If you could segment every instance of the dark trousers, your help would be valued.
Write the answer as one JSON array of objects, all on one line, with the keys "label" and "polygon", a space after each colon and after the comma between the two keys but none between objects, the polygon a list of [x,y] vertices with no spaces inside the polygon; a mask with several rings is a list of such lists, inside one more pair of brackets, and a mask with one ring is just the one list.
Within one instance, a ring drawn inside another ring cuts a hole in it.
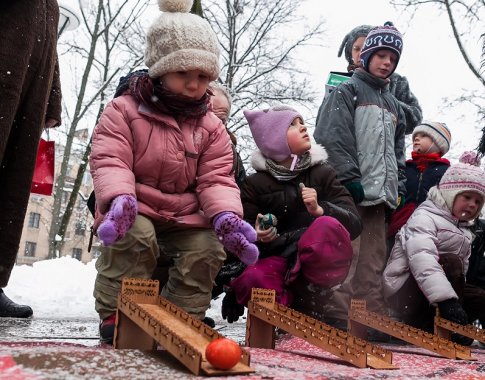
[{"label": "dark trousers", "polygon": [[[424,330],[432,332],[434,324],[435,307],[431,305],[418,286],[414,278],[411,274],[399,291],[389,298],[389,302],[393,315],[405,323]],[[476,320],[485,321],[485,290],[470,284],[466,284],[461,260],[457,255],[451,254],[440,255],[439,261],[448,280],[457,294],[462,305],[469,318],[469,323]]]}]

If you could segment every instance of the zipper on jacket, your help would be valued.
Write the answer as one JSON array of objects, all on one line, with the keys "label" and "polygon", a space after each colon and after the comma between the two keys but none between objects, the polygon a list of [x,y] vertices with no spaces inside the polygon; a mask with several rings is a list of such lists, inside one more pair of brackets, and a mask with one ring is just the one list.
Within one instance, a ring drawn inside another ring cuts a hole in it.
[{"label": "zipper on jacket", "polygon": [[382,102],[382,88],[379,88],[379,105],[381,109],[381,116],[383,129],[384,137],[384,155],[383,160],[385,172],[383,187],[384,193],[385,198],[387,198],[386,193],[386,185],[388,181],[388,167],[386,163],[387,143],[386,128],[385,123],[384,110]]},{"label": "zipper on jacket", "polygon": [[418,182],[416,202],[419,203],[419,198],[420,200],[419,194],[420,196],[420,189],[421,189],[423,174],[425,173],[420,172],[418,179]]}]

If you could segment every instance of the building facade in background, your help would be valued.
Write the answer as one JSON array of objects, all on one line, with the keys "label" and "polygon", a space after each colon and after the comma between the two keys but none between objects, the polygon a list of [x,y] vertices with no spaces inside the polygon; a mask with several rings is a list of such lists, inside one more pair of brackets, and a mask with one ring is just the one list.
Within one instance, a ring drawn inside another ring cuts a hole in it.
[{"label": "building facade in background", "polygon": [[[17,265],[28,264],[47,259],[49,243],[48,239],[52,216],[53,197],[31,193],[25,220],[17,258]],[[99,256],[99,242],[94,237],[92,251],[88,253],[88,247],[93,219],[87,207],[87,200],[93,188],[90,173],[86,170],[78,196],[65,237],[65,243],[59,256],[70,256],[86,263]],[[68,169],[69,176],[66,181],[62,197],[62,212],[64,212],[71,193],[78,167],[74,165]],[[62,146],[56,143],[56,174],[60,168],[62,157]],[[74,157],[69,161],[78,163],[81,158],[80,153],[78,158]]]}]

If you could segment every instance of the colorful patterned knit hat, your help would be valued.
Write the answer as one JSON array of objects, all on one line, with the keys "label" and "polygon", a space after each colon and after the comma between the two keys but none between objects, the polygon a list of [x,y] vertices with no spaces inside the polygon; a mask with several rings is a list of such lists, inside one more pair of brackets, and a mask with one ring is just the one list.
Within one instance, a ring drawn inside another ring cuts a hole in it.
[{"label": "colorful patterned knit hat", "polygon": [[430,137],[440,150],[441,154],[444,155],[449,151],[451,140],[451,134],[449,129],[445,123],[425,121],[423,121],[420,125],[416,126],[412,134],[412,139],[414,139],[415,134],[420,132]]},{"label": "colorful patterned knit hat", "polygon": [[396,53],[397,57],[396,68],[399,61],[403,46],[403,39],[401,34],[394,26],[387,24],[389,25],[379,26],[371,29],[365,40],[360,56],[361,62],[363,67],[367,72],[370,60],[373,54],[379,50],[384,49],[390,50]]},{"label": "colorful patterned knit hat", "polygon": [[465,151],[459,159],[459,163],[451,166],[447,169],[440,181],[438,187],[449,209],[452,210],[455,197],[459,194],[468,191],[472,191],[478,193],[485,201],[485,172],[479,167],[480,161],[476,152],[470,151]]}]

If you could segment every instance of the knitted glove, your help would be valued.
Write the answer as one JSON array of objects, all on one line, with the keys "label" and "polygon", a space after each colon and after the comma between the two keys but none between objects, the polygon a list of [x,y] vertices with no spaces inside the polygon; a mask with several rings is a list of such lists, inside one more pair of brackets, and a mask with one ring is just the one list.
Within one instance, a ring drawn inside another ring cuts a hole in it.
[{"label": "knitted glove", "polygon": [[441,317],[448,320],[459,324],[464,325],[468,324],[468,317],[458,300],[453,298],[454,299],[449,299],[438,303],[438,307],[440,312]]},{"label": "knitted glove", "polygon": [[238,303],[235,295],[232,289],[226,289],[226,294],[222,301],[221,309],[221,313],[224,320],[227,320],[228,323],[232,323],[238,320],[240,316],[244,315],[244,306],[239,304]]},{"label": "knitted glove", "polygon": [[255,242],[257,238],[257,233],[251,225],[244,221],[232,212],[223,212],[215,216],[213,222],[214,230],[219,239],[227,250],[239,257],[242,262],[248,265],[254,264],[257,260],[259,255],[259,251],[257,247],[253,242]]},{"label": "knitted glove", "polygon": [[111,245],[115,242],[123,238],[129,229],[133,226],[138,210],[137,201],[132,195],[124,194],[114,198],[111,204],[109,212],[105,216],[103,221],[97,229],[97,234],[98,236],[105,246]]},{"label": "knitted glove", "polygon": [[[438,307],[440,312],[441,317],[448,320],[459,324],[464,325],[468,324],[468,317],[466,313],[457,299],[449,299],[438,303]],[[461,345],[469,346],[473,343],[473,339],[461,335],[456,333],[451,333],[451,339],[452,341]]]},{"label": "knitted glove", "polygon": [[355,204],[358,204],[363,201],[365,196],[363,188],[360,182],[349,182],[344,185],[347,189],[353,198]]}]

